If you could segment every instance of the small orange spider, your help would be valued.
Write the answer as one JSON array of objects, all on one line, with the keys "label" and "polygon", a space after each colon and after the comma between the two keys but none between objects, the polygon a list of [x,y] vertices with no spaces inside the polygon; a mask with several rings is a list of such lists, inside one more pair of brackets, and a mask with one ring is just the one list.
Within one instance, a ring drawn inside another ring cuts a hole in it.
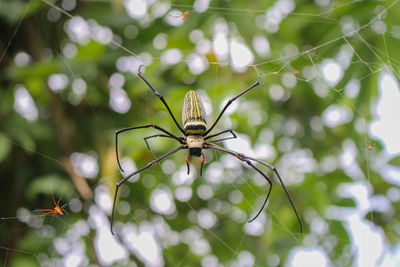
[{"label": "small orange spider", "polygon": [[189,12],[187,11],[184,12],[180,15],[176,16],[172,15],[169,15],[174,18],[182,18],[183,20],[187,18],[189,16]]},{"label": "small orange spider", "polygon": [[69,203],[66,203],[60,207],[59,204],[62,198],[61,196],[57,203],[55,201],[53,193],[52,196],[53,202],[55,206],[54,209],[43,209],[35,210],[35,212],[47,212],[39,216],[44,216],[50,214],[55,214],[57,217],[57,214],[62,215],[63,215],[63,212],[66,212],[68,215],[68,212],[63,208]]},{"label": "small orange spider", "polygon": [[185,11],[182,15],[183,19],[187,18],[189,16],[189,12],[187,11]]},{"label": "small orange spider", "polygon": [[370,143],[368,146],[368,150],[371,151],[375,145],[375,143],[371,145]]},{"label": "small orange spider", "polygon": [[293,72],[296,76],[297,75],[300,73],[298,70],[294,70]]}]

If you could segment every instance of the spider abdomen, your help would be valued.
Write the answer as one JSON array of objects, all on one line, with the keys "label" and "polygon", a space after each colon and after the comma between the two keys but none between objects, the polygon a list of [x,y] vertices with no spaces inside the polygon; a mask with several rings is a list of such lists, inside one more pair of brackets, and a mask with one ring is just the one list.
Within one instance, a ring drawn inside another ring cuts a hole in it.
[{"label": "spider abdomen", "polygon": [[195,134],[203,134],[206,130],[206,116],[203,104],[201,100],[193,90],[190,90],[185,96],[183,105],[182,116],[183,128],[186,135]]}]

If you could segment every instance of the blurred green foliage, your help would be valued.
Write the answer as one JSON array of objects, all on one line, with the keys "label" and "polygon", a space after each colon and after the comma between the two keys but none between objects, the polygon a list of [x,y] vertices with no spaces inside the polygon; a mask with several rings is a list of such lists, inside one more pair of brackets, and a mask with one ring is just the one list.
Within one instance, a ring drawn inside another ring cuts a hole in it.
[{"label": "blurred green foliage", "polygon": [[[213,112],[209,117],[209,125],[216,117],[223,101],[242,91],[263,75],[264,83],[240,98],[238,108],[231,114],[227,114],[217,128],[222,130],[226,124],[242,137],[248,138],[253,149],[268,144],[275,151],[275,155],[264,159],[277,167],[287,185],[304,224],[304,234],[300,235],[297,220],[277,180],[274,185],[268,207],[263,213],[264,221],[262,235],[251,235],[245,232],[246,222],[261,204],[267,190],[257,173],[243,166],[227,167],[221,153],[208,153],[204,178],[194,169],[193,195],[188,203],[175,200],[176,213],[162,218],[173,232],[181,233],[190,229],[198,232],[210,247],[206,255],[215,255],[223,265],[231,264],[243,250],[251,252],[257,266],[282,265],[287,261],[291,250],[297,246],[322,247],[335,267],[352,265],[349,233],[343,222],[329,216],[327,209],[331,206],[357,208],[354,199],[340,195],[338,188],[345,183],[362,182],[370,186],[370,197],[387,195],[388,190],[398,190],[397,186],[383,179],[381,170],[387,163],[399,167],[399,156],[390,160],[385,157],[380,144],[368,136],[368,123],[373,115],[370,110],[378,95],[378,77],[387,67],[398,73],[400,56],[398,34],[392,31],[400,14],[399,1],[335,1],[327,6],[319,6],[312,1],[296,1],[294,10],[283,19],[276,33],[270,33],[258,25],[265,14],[278,1],[211,1],[209,9],[202,13],[194,11],[192,0],[169,6],[183,12],[189,10],[190,14],[179,27],[166,24],[168,13],[154,18],[156,2],[151,1],[150,14],[141,19],[131,19],[122,1],[78,1],[69,14],[111,29],[114,39],[133,54],[113,44],[103,44],[91,38],[87,43],[76,42],[66,33],[70,17],[53,8],[47,1],[12,1],[0,3],[0,157],[0,193],[2,202],[0,216],[0,257],[7,266],[30,266],[48,263],[64,257],[54,246],[56,238],[61,238],[81,220],[89,221],[90,207],[101,204],[96,197],[98,188],[104,185],[112,198],[116,183],[122,178],[116,165],[114,142],[115,130],[131,126],[154,123],[175,133],[180,134],[162,104],[134,72],[121,72],[117,66],[121,57],[153,57],[144,74],[153,86],[164,96],[179,122],[184,94],[191,89],[202,89],[210,98]],[[139,225],[159,219],[160,215],[151,210],[150,196],[156,188],[166,188],[173,193],[178,186],[173,182],[181,167],[185,167],[184,151],[171,156],[175,167],[174,174],[165,174],[162,163],[142,173],[138,181],[122,185],[120,199],[130,204],[130,211],[125,214],[116,212],[117,230],[124,223]],[[224,22],[229,29],[228,38],[237,38],[251,48],[255,57],[254,65],[241,74],[219,60],[211,48],[204,56],[211,62],[203,73],[193,74],[188,67],[188,55],[194,52],[199,44],[190,40],[190,34],[197,29],[203,33],[202,41],[213,41],[215,23]],[[120,153],[134,161],[137,168],[176,147],[175,140],[150,140],[150,152],[141,138],[156,133],[150,129],[121,135]],[[389,199],[391,205],[387,211],[372,210],[364,217],[385,232],[385,245],[391,247],[398,243],[400,224],[393,214],[400,213],[399,203]],[[331,86],[321,78],[319,64],[325,60],[336,58],[345,44],[350,44],[354,52],[338,84]],[[197,254],[185,241],[174,245],[162,245],[166,266],[197,266],[205,256]],[[118,71],[126,79],[123,88],[131,102],[131,108],[124,115],[110,108],[110,77]],[[83,178],[72,166],[72,155],[77,152],[93,155],[100,169],[94,179]],[[30,122],[15,110],[16,89],[22,86],[29,92],[38,111],[38,118]],[[71,203],[70,215],[57,218],[32,216],[34,209],[52,208],[51,193]],[[334,127],[328,127],[322,121],[322,113],[334,104],[351,109],[352,120]],[[348,140],[356,149],[356,163],[365,178],[352,177],[340,160]],[[94,247],[96,230],[92,222],[89,233],[80,237],[85,245],[86,263],[101,263]],[[195,215],[203,209],[212,210],[218,222],[210,229],[200,228]],[[264,58],[255,52],[251,42],[258,35],[269,39],[270,55]],[[64,89],[56,92],[49,88],[49,77],[53,74],[64,74],[69,82]],[[178,48],[184,57],[177,64],[163,65],[163,51]],[[351,79],[359,80],[361,88],[357,97],[349,98],[344,89]],[[77,96],[72,87],[72,81],[82,78],[87,88],[83,97]],[[278,101],[271,98],[271,85],[281,85],[285,96]],[[355,28],[362,27],[355,34],[346,36],[342,33],[345,21],[352,21]],[[209,185],[213,191],[212,198],[202,199],[197,192],[202,185]],[[166,34],[167,44],[163,49],[154,48],[154,39],[161,33]],[[382,18],[387,32],[379,35],[371,25]],[[289,88],[283,85],[285,74],[297,77],[295,87]],[[240,191],[244,199],[234,204],[230,199],[230,193]],[[326,223],[321,233],[315,230],[312,222],[318,219]],[[143,258],[131,251],[129,259],[142,266]],[[326,159],[334,161],[335,168],[327,171],[322,167]],[[211,183],[219,167],[222,172],[223,182]],[[27,63],[18,63],[17,54],[26,53],[29,59]],[[316,87],[326,88],[326,96],[318,95]],[[58,8],[67,1],[52,1]],[[307,68],[314,73],[311,78],[306,77]],[[263,168],[272,178],[272,171]],[[369,151],[368,144],[376,144]],[[387,13],[381,11],[391,6]],[[294,47],[295,53],[287,53]],[[114,264],[126,265],[124,261]]]}]

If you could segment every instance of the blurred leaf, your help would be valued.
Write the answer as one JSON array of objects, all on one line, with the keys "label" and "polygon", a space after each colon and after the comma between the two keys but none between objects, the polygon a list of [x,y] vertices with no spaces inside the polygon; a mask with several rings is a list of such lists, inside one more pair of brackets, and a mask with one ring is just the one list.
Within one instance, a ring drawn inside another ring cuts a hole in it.
[{"label": "blurred leaf", "polygon": [[36,144],[34,140],[31,135],[27,132],[15,129],[14,134],[17,141],[24,150],[29,154],[35,153],[34,152],[36,147]]},{"label": "blurred leaf", "polygon": [[41,3],[41,1],[37,0],[27,1],[15,0],[11,1],[3,0],[1,1],[0,2],[0,16],[8,21],[8,23],[12,24],[16,23],[27,16],[28,16],[33,13],[40,7]]},{"label": "blurred leaf", "polygon": [[34,180],[29,186],[26,191],[27,195],[26,196],[28,199],[33,200],[37,197],[38,194],[42,193],[51,196],[51,194],[58,196],[69,197],[74,192],[73,187],[69,179],[60,176],[56,174],[51,174],[43,176],[34,179]]},{"label": "blurred leaf", "polygon": [[398,166],[400,167],[400,156],[399,156],[392,158],[388,163],[388,164]]},{"label": "blurred leaf", "polygon": [[344,207],[356,207],[356,203],[355,203],[354,199],[350,198],[343,198],[343,199],[337,202],[337,205]]},{"label": "blurred leaf", "polygon": [[32,255],[20,255],[19,257],[15,257],[11,259],[11,261],[9,265],[11,267],[15,267],[30,266],[34,267],[35,266],[40,266],[36,260]]},{"label": "blurred leaf", "polygon": [[104,45],[94,41],[92,41],[87,44],[79,48],[78,53],[76,56],[76,61],[80,61],[81,59],[86,60],[97,60],[99,56],[103,54],[103,53],[107,48],[108,47]]},{"label": "blurred leaf", "polygon": [[10,141],[8,140],[7,136],[2,133],[0,133],[0,163],[7,157],[10,151],[12,146],[11,145]]}]

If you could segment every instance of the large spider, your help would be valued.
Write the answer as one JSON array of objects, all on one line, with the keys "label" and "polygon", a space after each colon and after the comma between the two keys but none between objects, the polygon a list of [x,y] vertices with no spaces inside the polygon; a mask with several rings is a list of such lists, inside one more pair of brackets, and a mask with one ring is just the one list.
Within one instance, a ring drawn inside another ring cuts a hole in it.
[{"label": "large spider", "polygon": [[[186,160],[188,175],[190,171],[190,166],[188,161],[188,157],[203,157],[200,169],[200,175],[202,175],[203,167],[206,160],[202,149],[211,149],[227,153],[246,163],[264,177],[270,185],[268,193],[266,198],[257,214],[247,222],[253,222],[260,214],[264,208],[269,198],[272,188],[273,183],[269,177],[252,163],[257,162],[271,169],[277,176],[293,209],[299,223],[301,234],[303,230],[301,221],[295,207],[285,186],[276,168],[270,164],[265,162],[219,146],[209,142],[217,142],[230,139],[233,139],[237,137],[231,129],[226,130],[210,135],[209,134],[214,128],[228,107],[238,98],[261,83],[262,78],[240,93],[230,99],[224,107],[211,127],[207,129],[206,122],[206,114],[201,100],[192,89],[185,95],[184,99],[182,115],[183,128],[180,126],[164,98],[146,79],[141,72],[141,67],[139,67],[138,75],[150,88],[163,103],[177,126],[184,136],[177,136],[162,128],[154,124],[148,124],[120,129],[116,131],[116,153],[118,165],[122,172],[124,172],[119,160],[118,149],[118,135],[123,132],[145,128],[154,128],[164,133],[162,134],[157,134],[145,137],[144,139],[148,148],[147,138],[162,137],[174,139],[182,145],[150,162],[145,166],[135,171],[117,183],[114,198],[111,222],[111,233],[113,234],[113,226],[116,202],[119,187],[125,182],[133,176],[147,169],[180,150],[187,149]],[[212,139],[225,133],[230,133],[232,136],[208,142],[206,140]]]}]

